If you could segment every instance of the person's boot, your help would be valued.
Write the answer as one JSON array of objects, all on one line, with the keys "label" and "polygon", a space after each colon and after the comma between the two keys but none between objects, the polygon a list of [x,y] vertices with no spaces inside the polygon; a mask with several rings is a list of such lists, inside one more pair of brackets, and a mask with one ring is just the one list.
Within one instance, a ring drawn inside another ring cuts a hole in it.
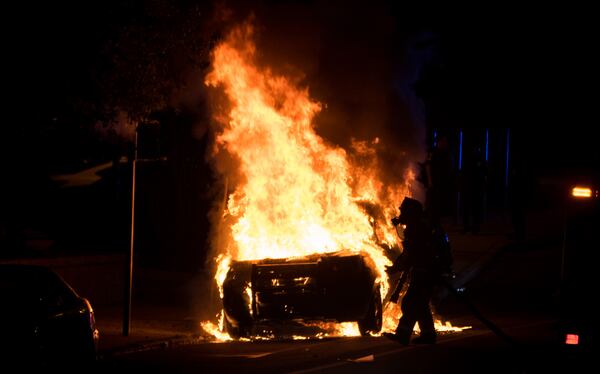
[{"label": "person's boot", "polygon": [[383,335],[388,338],[397,342],[404,345],[408,345],[409,344],[412,331],[399,328],[400,329],[397,329],[395,333],[384,333]]},{"label": "person's boot", "polygon": [[412,341],[413,344],[435,344],[436,342],[436,332],[434,331],[422,331],[420,335],[419,336],[414,338]]}]

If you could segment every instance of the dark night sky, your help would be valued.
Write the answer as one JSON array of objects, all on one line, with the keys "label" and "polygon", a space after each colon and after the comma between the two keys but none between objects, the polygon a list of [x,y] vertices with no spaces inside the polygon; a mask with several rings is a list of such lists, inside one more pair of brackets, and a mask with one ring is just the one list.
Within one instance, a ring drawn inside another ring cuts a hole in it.
[{"label": "dark night sky", "polygon": [[[389,103],[381,104],[372,98],[389,89],[397,72],[403,69],[402,44],[417,31],[432,31],[436,38],[437,64],[442,67],[433,88],[458,121],[468,126],[491,126],[515,128],[525,134],[526,144],[537,147],[547,160],[562,160],[575,153],[598,158],[593,132],[597,122],[591,92],[595,91],[597,79],[592,58],[593,41],[584,18],[585,10],[549,9],[449,9],[417,9],[409,3],[384,2],[266,1],[243,2],[225,2],[234,9],[233,18],[242,19],[252,10],[257,16],[264,44],[274,51],[269,58],[290,60],[307,75],[308,84],[317,98],[329,102],[334,110],[354,100],[364,111],[345,116],[370,120],[373,113],[385,113],[373,119],[379,122],[393,121],[398,114]],[[113,73],[107,41],[120,39],[119,31],[131,23],[158,22],[162,20],[143,20],[150,4],[166,4],[177,9],[191,9],[196,2],[179,0],[170,2],[98,1],[29,4],[12,8],[6,13],[13,21],[7,34],[10,53],[6,55],[10,66],[7,72],[16,120],[9,128],[38,136],[47,134],[44,126],[57,116],[68,116],[81,109],[80,101],[97,103],[102,96],[103,73]],[[212,4],[201,2],[202,19],[211,24]],[[364,127],[357,121],[357,131]]]},{"label": "dark night sky", "polygon": [[[118,105],[137,113],[166,102],[184,109],[187,126],[175,131],[170,178],[155,184],[164,198],[158,216],[171,212],[170,229],[160,230],[166,243],[176,236],[194,257],[204,242],[199,228],[206,224],[206,203],[212,183],[200,150],[207,145],[191,134],[211,120],[201,80],[207,69],[209,43],[225,35],[229,27],[255,13],[260,59],[281,72],[302,75],[301,84],[308,87],[312,96],[328,106],[317,118],[317,131],[330,141],[346,146],[351,137],[367,139],[382,135],[389,145],[385,160],[396,167],[396,149],[424,152],[424,129],[412,121],[409,99],[417,88],[426,104],[429,126],[512,129],[513,164],[529,164],[535,177],[573,172],[581,165],[600,171],[596,108],[597,60],[592,57],[596,43],[584,17],[565,9],[417,9],[410,2],[282,1],[225,1],[232,10],[227,21],[222,21],[223,10],[212,2],[176,1],[93,0],[12,4],[4,10],[4,76],[7,113],[3,117],[0,141],[1,193],[0,229],[17,234],[32,227],[79,248],[92,237],[107,248],[128,248],[130,172],[124,169],[121,180],[107,178],[87,191],[61,189],[49,179],[52,174],[73,172],[110,160],[114,144],[93,130],[96,120],[106,121]],[[412,87],[420,67],[423,73],[417,86]],[[200,263],[196,257],[186,263]]]}]

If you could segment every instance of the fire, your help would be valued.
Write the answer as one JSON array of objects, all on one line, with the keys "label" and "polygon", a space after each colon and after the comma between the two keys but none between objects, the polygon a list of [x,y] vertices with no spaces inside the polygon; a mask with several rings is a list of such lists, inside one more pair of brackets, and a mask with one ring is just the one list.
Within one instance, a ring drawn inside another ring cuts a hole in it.
[{"label": "fire", "polygon": [[[253,32],[251,25],[247,24],[236,29],[214,49],[212,57],[212,71],[206,76],[205,85],[224,90],[228,110],[215,116],[217,124],[215,154],[227,154],[237,162],[236,171],[225,173],[229,180],[235,181],[235,190],[229,194],[222,222],[229,228],[230,238],[217,259],[218,269],[215,277],[222,297],[222,286],[231,260],[250,260],[294,257],[341,250],[366,251],[374,261],[379,272],[382,295],[386,294],[389,288],[385,266],[392,264],[384,252],[393,249],[399,250],[395,229],[389,222],[402,198],[409,194],[409,187],[415,175],[408,171],[403,185],[390,186],[379,181],[376,148],[381,143],[378,138],[371,141],[354,141],[352,149],[348,151],[328,143],[316,133],[313,120],[322,108],[321,104],[311,99],[307,88],[299,88],[289,79],[256,64],[256,47],[252,40]],[[358,327],[342,324],[338,330],[339,335],[358,335]],[[384,314],[386,330],[397,323],[398,312]],[[364,207],[376,207],[377,214]]]},{"label": "fire", "polygon": [[219,327],[213,323],[209,321],[205,321],[201,322],[201,326],[205,331],[213,336],[220,341],[228,341],[232,340],[228,333],[223,332],[224,315],[222,312],[217,315],[217,319],[219,320]]},{"label": "fire", "polygon": [[435,323],[435,327],[436,331],[445,332],[460,332],[467,329],[471,329],[473,327],[471,326],[461,326],[463,327],[454,326],[448,321],[444,322],[436,318]]},{"label": "fire", "polygon": [[222,285],[226,277],[229,266],[231,262],[231,255],[224,255],[222,254],[217,257],[216,261],[218,265],[217,264],[217,269],[215,279],[219,288],[220,297],[223,298],[223,290]]},{"label": "fire", "polygon": [[357,324],[353,322],[345,322],[338,324],[338,330],[336,331],[337,335],[348,336],[360,336],[360,332]]},{"label": "fire", "polygon": [[255,48],[250,39],[252,32],[248,26],[233,33],[231,37],[214,50],[213,70],[205,79],[208,86],[223,87],[231,105],[231,110],[221,123],[222,127],[217,137],[217,146],[238,159],[241,181],[228,200],[226,213],[232,221],[231,230],[234,244],[228,249],[236,260],[294,257],[343,249],[356,250],[367,249],[382,268],[389,263],[373,239],[373,225],[357,202],[362,201],[376,203],[383,186],[377,183],[371,183],[355,193],[349,185],[356,179],[368,177],[350,164],[345,150],[328,144],[316,134],[312,120],[322,106],[311,100],[306,89],[297,89],[286,78],[274,75],[267,69],[260,69],[253,64]]}]

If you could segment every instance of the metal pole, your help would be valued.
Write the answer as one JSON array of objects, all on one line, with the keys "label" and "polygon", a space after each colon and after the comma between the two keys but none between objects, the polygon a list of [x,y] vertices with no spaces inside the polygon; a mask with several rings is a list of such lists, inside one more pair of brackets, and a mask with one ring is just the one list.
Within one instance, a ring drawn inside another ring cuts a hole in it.
[{"label": "metal pole", "polygon": [[126,267],[126,277],[124,306],[123,323],[123,336],[129,336],[131,323],[131,313],[132,291],[132,285],[134,242],[135,214],[135,203],[136,181],[136,170],[138,146],[138,132],[136,127],[134,151],[134,156],[132,168],[132,192],[131,215],[131,232],[130,247],[128,263]]}]

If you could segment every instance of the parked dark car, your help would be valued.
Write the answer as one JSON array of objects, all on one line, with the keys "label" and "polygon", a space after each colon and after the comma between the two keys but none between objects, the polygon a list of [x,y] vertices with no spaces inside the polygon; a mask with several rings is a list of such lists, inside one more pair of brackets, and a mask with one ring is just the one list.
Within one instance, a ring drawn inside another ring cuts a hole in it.
[{"label": "parked dark car", "polygon": [[380,332],[382,325],[382,304],[377,272],[374,263],[367,254],[344,251],[328,254],[317,254],[300,258],[282,259],[267,259],[255,261],[240,261],[232,263],[223,285],[223,302],[225,314],[225,326],[231,336],[237,338],[253,334],[253,327],[257,324],[291,321],[313,321],[358,322],[360,332],[364,335]]},{"label": "parked dark car", "polygon": [[0,355],[6,355],[7,360],[24,366],[54,364],[67,366],[84,362],[92,362],[96,359],[99,334],[95,324],[94,313],[89,301],[79,296],[60,276],[50,269],[42,266],[4,264],[0,266],[0,327],[2,331],[2,342],[0,348]]}]

